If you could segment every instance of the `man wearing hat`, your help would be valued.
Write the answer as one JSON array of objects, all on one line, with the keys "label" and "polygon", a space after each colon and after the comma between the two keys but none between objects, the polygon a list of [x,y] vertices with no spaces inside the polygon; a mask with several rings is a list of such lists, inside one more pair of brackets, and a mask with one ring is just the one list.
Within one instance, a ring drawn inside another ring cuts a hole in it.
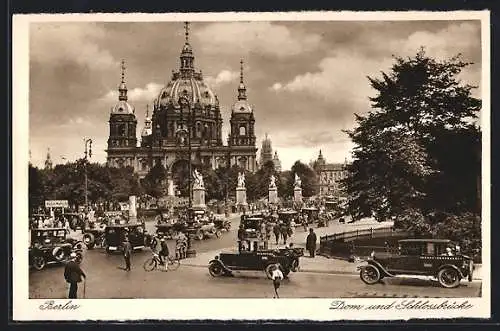
[{"label": "man wearing hat", "polygon": [[66,264],[64,274],[65,279],[70,285],[68,297],[70,299],[76,299],[77,297],[78,283],[82,281],[81,277],[86,278],[86,274],[83,272],[78,263],[76,263],[76,257],[77,257],[76,253],[71,253],[69,262]]},{"label": "man wearing hat", "polygon": [[123,247],[123,252],[126,266],[125,270],[128,271],[132,270],[131,269],[130,259],[132,250],[132,248],[128,238],[128,234],[127,236],[125,236]]},{"label": "man wearing hat", "polygon": [[[160,251],[158,255],[159,255],[160,262],[164,264],[167,262],[168,262],[169,250],[168,245],[165,239],[163,238],[162,237],[160,243],[161,247]],[[166,265],[165,266],[166,268]]]}]

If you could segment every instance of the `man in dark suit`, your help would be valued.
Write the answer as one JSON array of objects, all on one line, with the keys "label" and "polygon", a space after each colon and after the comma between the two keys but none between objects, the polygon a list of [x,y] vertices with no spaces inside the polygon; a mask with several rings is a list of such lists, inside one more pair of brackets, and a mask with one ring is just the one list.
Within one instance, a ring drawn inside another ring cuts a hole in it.
[{"label": "man in dark suit", "polygon": [[129,271],[131,270],[130,263],[130,259],[132,251],[132,248],[128,238],[128,236],[126,236],[124,241],[123,252],[126,265],[125,271]]},{"label": "man in dark suit", "polygon": [[76,262],[76,253],[71,253],[70,257],[70,261],[66,264],[64,274],[65,279],[70,285],[68,297],[70,299],[76,299],[77,297],[78,284],[82,279],[82,275],[86,280],[86,275],[79,266]]},{"label": "man in dark suit", "polygon": [[306,242],[306,249],[309,251],[310,257],[314,258],[315,254],[317,237],[312,228],[309,229],[310,232],[307,237]]}]

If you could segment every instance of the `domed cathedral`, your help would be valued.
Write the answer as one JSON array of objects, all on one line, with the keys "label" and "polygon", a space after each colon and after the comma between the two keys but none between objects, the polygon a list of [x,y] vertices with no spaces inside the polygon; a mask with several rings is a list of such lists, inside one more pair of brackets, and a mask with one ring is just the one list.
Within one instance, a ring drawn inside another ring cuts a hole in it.
[{"label": "domed cathedral", "polygon": [[[170,180],[183,168],[185,168],[190,157],[195,168],[204,165],[217,169],[217,167],[236,164],[249,171],[253,172],[257,170],[254,124],[255,120],[252,107],[247,100],[246,89],[243,79],[243,62],[241,62],[241,70],[237,101],[231,107],[231,127],[227,145],[223,144],[221,107],[217,96],[204,81],[201,70],[196,70],[194,53],[189,40],[189,23],[185,23],[185,43],[181,50],[179,71],[173,70],[170,82],[162,88],[153,102],[152,116],[147,107],[145,121],[141,136],[141,144],[137,147],[135,110],[127,101],[127,91],[124,75],[125,67],[122,63],[122,81],[119,87],[119,101],[111,111],[110,120],[110,134],[108,142],[107,157],[108,165],[118,167],[132,165],[141,178],[157,163],[161,163],[167,170]],[[188,142],[191,142],[191,155],[189,156]]]}]

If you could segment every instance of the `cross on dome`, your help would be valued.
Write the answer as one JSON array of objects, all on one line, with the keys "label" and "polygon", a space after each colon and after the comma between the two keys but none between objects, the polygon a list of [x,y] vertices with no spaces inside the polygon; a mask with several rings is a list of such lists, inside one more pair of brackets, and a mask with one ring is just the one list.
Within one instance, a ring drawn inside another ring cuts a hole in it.
[{"label": "cross on dome", "polygon": [[243,59],[241,59],[240,62],[240,83],[238,89],[238,100],[245,100],[247,99],[246,92],[246,87],[244,84],[243,62]]},{"label": "cross on dome", "polygon": [[241,59],[240,62],[240,83],[243,84],[243,59]]},{"label": "cross on dome", "polygon": [[189,22],[185,22],[184,24],[185,32],[185,39],[186,43],[189,43]]},{"label": "cross on dome", "polygon": [[121,64],[121,83],[125,83],[125,70],[126,68],[124,59],[122,59]]}]

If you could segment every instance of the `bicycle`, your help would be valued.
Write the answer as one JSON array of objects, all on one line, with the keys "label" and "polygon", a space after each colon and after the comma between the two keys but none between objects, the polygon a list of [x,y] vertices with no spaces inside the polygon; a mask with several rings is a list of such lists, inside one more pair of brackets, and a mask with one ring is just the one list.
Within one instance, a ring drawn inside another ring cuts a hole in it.
[{"label": "bicycle", "polygon": [[[161,266],[165,265],[161,263],[159,255],[157,253],[153,253],[153,256],[144,262],[143,266],[144,270],[148,272],[157,269]],[[161,269],[165,271],[169,270],[173,271],[177,270],[180,265],[180,263],[179,259],[168,256],[169,257],[165,257],[166,261],[166,270],[163,268]]]}]

